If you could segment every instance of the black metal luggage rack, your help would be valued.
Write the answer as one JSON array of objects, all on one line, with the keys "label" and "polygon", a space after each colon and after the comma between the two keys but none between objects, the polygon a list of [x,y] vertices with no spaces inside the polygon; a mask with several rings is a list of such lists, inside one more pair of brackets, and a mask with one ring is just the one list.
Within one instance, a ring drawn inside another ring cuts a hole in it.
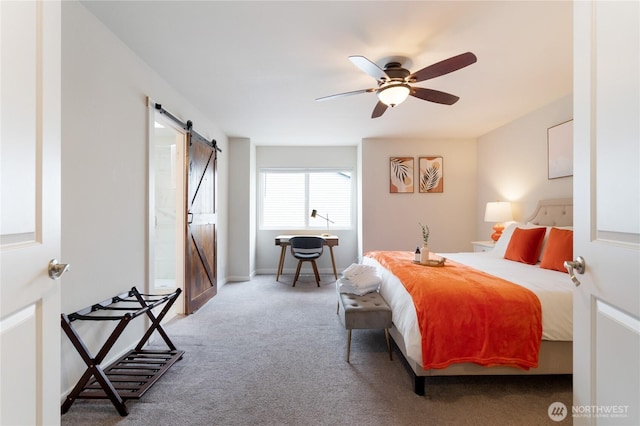
[{"label": "black metal luggage rack", "polygon": [[[87,366],[87,369],[61,407],[62,414],[67,412],[76,399],[110,399],[121,416],[129,415],[124,402],[129,399],[139,399],[174,363],[182,358],[184,351],[177,350],[162,327],[160,323],[180,294],[180,288],[170,294],[158,295],[142,294],[134,287],[129,291],[68,315],[62,314],[61,326]],[[100,365],[108,353],[131,320],[145,313],[151,321],[151,325],[134,349],[103,369]],[[77,320],[98,321],[118,321],[118,323],[95,357],[91,356],[90,352],[70,323]],[[155,330],[168,346],[168,350],[142,349]],[[152,309],[163,304],[166,304],[156,318]],[[97,312],[104,312],[106,315],[98,315]]]}]

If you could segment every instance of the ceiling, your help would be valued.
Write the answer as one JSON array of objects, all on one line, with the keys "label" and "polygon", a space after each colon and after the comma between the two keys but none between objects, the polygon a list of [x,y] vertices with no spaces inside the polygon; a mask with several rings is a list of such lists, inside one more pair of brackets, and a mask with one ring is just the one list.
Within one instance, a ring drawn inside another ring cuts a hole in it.
[{"label": "ceiling", "polygon": [[[194,1],[84,1],[87,7],[162,77],[231,137],[245,137],[260,145],[354,145],[364,138],[475,138],[572,92],[572,2],[568,1],[372,1]],[[403,66],[413,71],[467,51],[474,52],[478,62],[452,73],[415,85],[451,93],[461,98],[455,105],[447,106],[411,98],[376,119],[369,118],[377,101],[376,94],[368,93],[318,102],[316,98],[343,92],[376,87],[376,81],[349,62],[349,55],[363,55],[383,68],[391,57],[404,57]]]}]

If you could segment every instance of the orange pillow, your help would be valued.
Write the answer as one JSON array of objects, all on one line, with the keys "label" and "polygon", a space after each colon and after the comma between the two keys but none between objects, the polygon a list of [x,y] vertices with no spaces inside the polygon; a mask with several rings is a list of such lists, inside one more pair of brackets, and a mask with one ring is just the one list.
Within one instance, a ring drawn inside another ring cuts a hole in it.
[{"label": "orange pillow", "polygon": [[542,268],[556,270],[563,272],[566,272],[564,265],[564,261],[571,260],[573,259],[573,231],[555,228],[551,228],[549,236],[545,250],[543,254],[540,266]]},{"label": "orange pillow", "polygon": [[533,265],[537,263],[546,231],[546,227],[542,227],[538,228],[525,229],[521,228],[516,228],[513,233],[506,250],[504,257],[506,259]]}]

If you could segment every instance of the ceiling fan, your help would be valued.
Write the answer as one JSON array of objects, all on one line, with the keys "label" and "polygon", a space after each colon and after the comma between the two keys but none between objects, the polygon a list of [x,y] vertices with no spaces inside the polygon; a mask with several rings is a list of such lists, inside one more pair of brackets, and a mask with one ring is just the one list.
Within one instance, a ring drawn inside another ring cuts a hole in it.
[{"label": "ceiling fan", "polygon": [[458,96],[436,90],[412,86],[412,84],[444,75],[463,68],[476,62],[477,58],[473,53],[467,52],[433,64],[413,73],[402,67],[400,62],[388,62],[383,70],[373,62],[363,56],[350,56],[349,60],[358,68],[376,79],[378,83],[378,87],[347,92],[319,98],[316,101],[323,101],[335,98],[370,92],[376,93],[379,100],[374,109],[371,118],[379,117],[390,107],[395,107],[404,101],[409,95],[427,101],[448,105],[452,105],[459,100]]}]

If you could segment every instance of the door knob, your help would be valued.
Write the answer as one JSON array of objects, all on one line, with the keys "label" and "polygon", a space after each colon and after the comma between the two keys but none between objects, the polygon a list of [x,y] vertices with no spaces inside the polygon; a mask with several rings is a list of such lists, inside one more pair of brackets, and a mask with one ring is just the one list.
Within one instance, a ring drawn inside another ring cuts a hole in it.
[{"label": "door knob", "polygon": [[580,282],[576,276],[576,273],[583,274],[585,271],[586,264],[584,258],[578,256],[575,261],[565,261],[564,266],[569,274],[571,279],[576,286],[580,286]]},{"label": "door knob", "polygon": [[48,273],[50,278],[55,280],[58,279],[66,272],[70,269],[70,264],[64,264],[58,263],[57,259],[53,259],[49,262],[48,269]]}]

